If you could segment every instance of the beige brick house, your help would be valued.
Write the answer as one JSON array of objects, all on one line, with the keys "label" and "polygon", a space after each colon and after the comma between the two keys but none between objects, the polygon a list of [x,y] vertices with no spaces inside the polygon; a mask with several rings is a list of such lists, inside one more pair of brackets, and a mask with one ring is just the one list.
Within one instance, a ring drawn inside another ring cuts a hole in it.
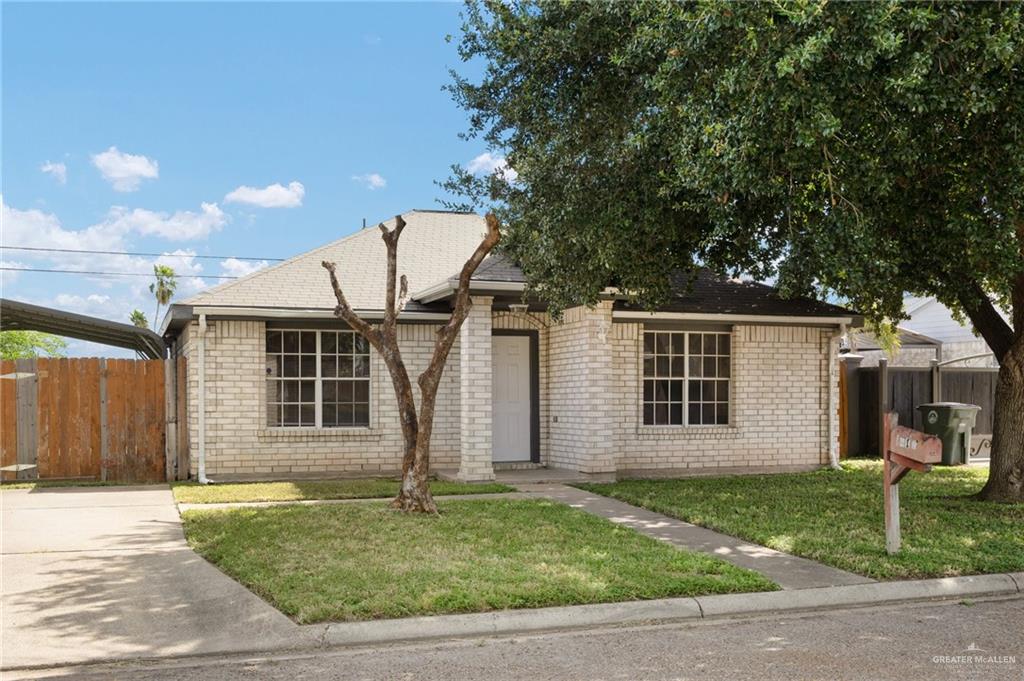
[{"label": "beige brick house", "polygon": [[[501,469],[545,467],[604,477],[811,469],[827,462],[837,440],[835,347],[843,327],[858,320],[845,309],[811,300],[781,300],[770,286],[703,276],[662,310],[647,313],[611,293],[594,308],[570,308],[556,324],[538,301],[522,304],[523,274],[500,255],[483,262],[473,281],[473,307],[450,357],[439,394],[432,449],[434,470],[468,480],[489,480]],[[385,251],[377,229],[368,229],[171,306],[162,328],[175,356],[187,357],[189,440],[192,475],[223,479],[395,474],[400,466],[401,437],[390,380],[382,360],[332,312],[335,302],[321,260],[337,261],[340,280],[353,307],[367,318],[382,316]],[[434,331],[448,318],[456,274],[485,231],[478,215],[433,211],[410,211],[399,248],[399,271],[409,278],[410,300],[400,316],[400,338],[406,363],[414,376],[424,367],[432,349]]]}]

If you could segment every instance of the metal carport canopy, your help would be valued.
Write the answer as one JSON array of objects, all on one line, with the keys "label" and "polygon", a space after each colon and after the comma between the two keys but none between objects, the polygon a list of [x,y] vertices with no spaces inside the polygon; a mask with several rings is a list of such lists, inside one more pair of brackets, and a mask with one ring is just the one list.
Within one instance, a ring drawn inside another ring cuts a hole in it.
[{"label": "metal carport canopy", "polygon": [[132,325],[40,306],[8,299],[0,299],[0,331],[23,330],[34,330],[134,350],[152,359],[162,359],[166,357],[166,346],[162,338],[153,331]]}]

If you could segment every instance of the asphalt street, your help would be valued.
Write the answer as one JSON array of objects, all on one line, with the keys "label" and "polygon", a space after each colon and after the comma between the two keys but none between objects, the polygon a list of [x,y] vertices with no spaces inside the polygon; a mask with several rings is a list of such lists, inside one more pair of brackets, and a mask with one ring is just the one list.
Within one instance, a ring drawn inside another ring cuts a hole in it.
[{"label": "asphalt street", "polygon": [[531,635],[341,649],[257,657],[223,656],[60,669],[5,675],[9,678],[137,679],[146,681],[193,680],[409,679],[654,680],[714,679],[832,679],[897,680],[990,679],[1024,681],[1024,599],[1016,597],[999,600],[875,607],[739,620],[709,620],[676,625],[555,632]]}]

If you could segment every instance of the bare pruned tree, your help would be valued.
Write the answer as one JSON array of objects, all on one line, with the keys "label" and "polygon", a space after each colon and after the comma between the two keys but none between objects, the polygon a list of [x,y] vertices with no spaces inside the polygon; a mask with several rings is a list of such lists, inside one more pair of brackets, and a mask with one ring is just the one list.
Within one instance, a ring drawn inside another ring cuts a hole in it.
[{"label": "bare pruned tree", "polygon": [[383,223],[378,225],[387,248],[386,296],[383,320],[378,324],[371,324],[358,315],[348,303],[338,279],[335,263],[326,261],[321,264],[328,272],[337,303],[334,313],[367,339],[382,357],[389,371],[397,400],[404,444],[401,487],[398,495],[391,503],[392,507],[411,512],[438,513],[430,491],[428,478],[431,440],[437,392],[448,355],[471,308],[472,303],[469,292],[471,278],[479,265],[501,239],[498,219],[490,213],[485,217],[487,233],[461,269],[453,308],[448,321],[437,331],[432,355],[428,366],[418,377],[420,396],[418,412],[409,375],[403,360],[398,340],[397,321],[408,294],[408,283],[404,274],[397,280],[397,251],[399,239],[407,223],[398,215],[394,229],[388,230]]}]

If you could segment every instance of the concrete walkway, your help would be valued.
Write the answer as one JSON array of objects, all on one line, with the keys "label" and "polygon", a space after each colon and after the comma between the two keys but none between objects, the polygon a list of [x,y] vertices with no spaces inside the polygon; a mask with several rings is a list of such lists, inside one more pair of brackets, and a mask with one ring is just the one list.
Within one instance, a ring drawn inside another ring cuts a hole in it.
[{"label": "concrete walkway", "polygon": [[94,660],[245,651],[257,648],[283,648],[305,640],[308,634],[275,609],[194,553],[184,540],[180,519],[167,485],[4,490],[0,495],[3,533],[0,638],[3,642],[0,668],[34,665],[64,664]]},{"label": "concrete walkway", "polygon": [[563,485],[518,485],[520,491],[554,500],[632,528],[644,534],[685,549],[710,554],[738,566],[758,572],[780,585],[785,590],[802,589],[872,583],[871,579],[745,541],[619,501]]}]

